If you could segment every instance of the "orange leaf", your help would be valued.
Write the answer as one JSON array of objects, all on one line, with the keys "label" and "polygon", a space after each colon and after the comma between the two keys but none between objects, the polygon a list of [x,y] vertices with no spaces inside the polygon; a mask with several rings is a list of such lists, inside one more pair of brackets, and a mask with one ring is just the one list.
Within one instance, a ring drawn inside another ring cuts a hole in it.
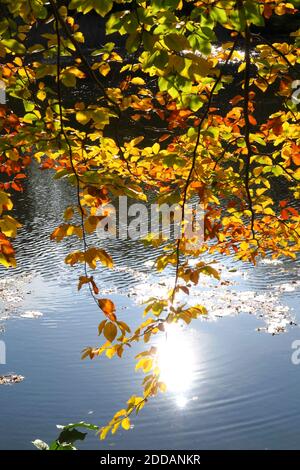
[{"label": "orange leaf", "polygon": [[159,138],[159,142],[161,142],[168,139],[169,137],[170,139],[170,134],[164,134]]},{"label": "orange leaf", "polygon": [[99,306],[106,316],[112,321],[116,321],[117,317],[116,319],[115,311],[116,309],[114,303],[109,299],[98,299]]},{"label": "orange leaf", "polygon": [[250,114],[249,119],[250,124],[255,125],[257,124],[257,122],[255,118],[251,115]]},{"label": "orange leaf", "polygon": [[297,154],[292,154],[292,159],[295,165],[300,166],[300,153],[295,153]]},{"label": "orange leaf", "polygon": [[243,100],[243,96],[239,95],[236,96],[230,100],[230,103],[235,106],[236,104],[242,100]]},{"label": "orange leaf", "polygon": [[92,287],[93,291],[95,295],[99,294],[99,290],[94,280],[92,279],[94,278],[91,278],[91,282],[90,280]]}]

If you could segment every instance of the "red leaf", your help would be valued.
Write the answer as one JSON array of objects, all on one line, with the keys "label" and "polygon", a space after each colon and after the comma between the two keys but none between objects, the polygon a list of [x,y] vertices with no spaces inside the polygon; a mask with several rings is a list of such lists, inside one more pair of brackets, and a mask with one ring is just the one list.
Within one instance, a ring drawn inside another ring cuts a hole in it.
[{"label": "red leaf", "polygon": [[284,220],[288,220],[289,218],[289,213],[287,209],[283,209],[281,212],[281,218]]},{"label": "red leaf", "polygon": [[288,202],[287,200],[281,200],[279,203],[280,207],[284,208],[284,206],[285,208]]}]

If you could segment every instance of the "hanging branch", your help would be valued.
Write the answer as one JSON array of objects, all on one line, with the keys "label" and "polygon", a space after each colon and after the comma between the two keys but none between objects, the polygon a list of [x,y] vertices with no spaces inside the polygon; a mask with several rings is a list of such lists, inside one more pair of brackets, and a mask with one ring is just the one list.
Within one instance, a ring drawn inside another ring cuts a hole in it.
[{"label": "hanging branch", "polygon": [[[84,209],[81,202],[80,191],[80,176],[78,175],[74,160],[73,152],[71,144],[64,126],[63,118],[62,95],[60,76],[61,76],[61,39],[59,29],[59,19],[57,15],[57,11],[58,10],[54,9],[55,22],[55,26],[57,41],[57,59],[56,63],[57,71],[57,94],[59,111],[60,127],[60,135],[62,135],[68,147],[69,159],[72,170],[75,176],[76,182],[76,194],[78,207],[80,211],[82,237],[84,253],[87,253],[88,246],[86,238],[86,234],[84,224],[84,215],[85,217]],[[98,307],[98,301],[95,296],[90,283],[88,283],[89,289],[93,299]],[[86,260],[84,258],[84,272],[86,277],[88,277],[87,264]]]},{"label": "hanging branch", "polygon": [[[224,73],[224,67],[215,81],[213,86],[210,92],[205,112],[202,116],[198,125],[196,142],[193,150],[192,157],[192,163],[184,186],[183,193],[181,221],[182,225],[184,223],[185,211],[185,206],[187,199],[188,190],[190,185],[193,173],[194,172],[197,159],[197,153],[200,142],[201,133],[202,127],[209,114],[213,98],[214,93],[222,78]],[[176,266],[174,287],[172,291],[171,299],[171,303],[174,303],[177,287],[179,274],[180,262],[180,244],[183,234],[184,227],[181,225],[181,235],[178,239],[176,245]],[[232,46],[224,64],[225,68],[231,59],[237,43],[237,37]]]},{"label": "hanging branch", "polygon": [[[112,99],[107,93],[104,86],[101,82],[92,68],[89,63],[81,49],[80,45],[73,36],[69,29],[67,24],[61,16],[54,0],[49,0],[51,6],[56,20],[61,26],[67,37],[73,45],[77,53],[85,67],[88,74],[102,92],[103,96],[106,100],[113,108],[117,115],[119,119],[122,117],[122,111],[119,106],[117,102]],[[134,176],[127,160],[124,156],[124,153],[121,146],[120,141],[118,134],[117,127],[116,128],[116,141],[120,154],[121,160],[125,162],[128,172],[133,176]]]},{"label": "hanging branch", "polygon": [[121,111],[117,103],[107,95],[105,88],[90,65],[84,54],[81,49],[79,43],[75,40],[66,23],[59,13],[57,6],[54,0],[48,0],[51,6],[56,20],[61,26],[67,37],[69,39],[83,63],[90,77],[97,85],[101,90],[105,98],[113,107],[118,115]]},{"label": "hanging branch", "polygon": [[251,213],[251,226],[252,238],[257,241],[255,234],[254,224],[255,222],[255,213],[253,207],[253,203],[251,195],[250,187],[251,169],[251,158],[253,154],[252,148],[250,140],[250,136],[251,126],[249,116],[249,107],[250,99],[249,95],[250,91],[250,69],[251,65],[250,50],[250,42],[251,38],[249,28],[246,22],[245,33],[245,63],[244,86],[244,97],[243,110],[245,125],[245,131],[244,135],[247,152],[246,160],[245,165],[245,188],[247,196],[248,202],[248,206]]},{"label": "hanging branch", "polygon": [[287,65],[298,74],[299,73],[299,69],[289,61],[289,60],[285,55],[284,53],[280,51],[277,47],[265,38],[260,34],[256,34],[248,32],[250,36],[259,40],[260,40],[260,42],[265,44],[269,46],[278,56],[282,58]]}]

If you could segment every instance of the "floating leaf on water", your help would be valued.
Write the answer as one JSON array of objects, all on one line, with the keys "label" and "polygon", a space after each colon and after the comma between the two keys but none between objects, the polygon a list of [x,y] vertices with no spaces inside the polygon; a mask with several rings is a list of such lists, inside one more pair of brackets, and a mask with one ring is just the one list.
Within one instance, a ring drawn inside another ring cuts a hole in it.
[{"label": "floating leaf on water", "polygon": [[31,319],[38,318],[43,316],[43,313],[42,313],[38,311],[26,311],[20,315],[22,318],[26,318]]},{"label": "floating leaf on water", "polygon": [[21,375],[11,374],[7,374],[9,375],[4,375],[0,376],[0,385],[9,385],[21,382],[26,378]]}]

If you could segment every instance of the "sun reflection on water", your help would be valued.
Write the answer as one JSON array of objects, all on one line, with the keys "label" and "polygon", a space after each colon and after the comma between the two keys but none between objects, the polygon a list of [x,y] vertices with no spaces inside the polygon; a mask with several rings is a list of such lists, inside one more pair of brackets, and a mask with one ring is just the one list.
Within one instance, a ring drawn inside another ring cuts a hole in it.
[{"label": "sun reflection on water", "polygon": [[176,324],[169,325],[166,334],[160,340],[157,347],[157,357],[161,380],[166,384],[167,388],[175,397],[176,405],[180,408],[184,408],[188,402],[187,393],[191,387],[195,371],[195,360],[194,353],[191,341],[186,332],[180,325]]}]

